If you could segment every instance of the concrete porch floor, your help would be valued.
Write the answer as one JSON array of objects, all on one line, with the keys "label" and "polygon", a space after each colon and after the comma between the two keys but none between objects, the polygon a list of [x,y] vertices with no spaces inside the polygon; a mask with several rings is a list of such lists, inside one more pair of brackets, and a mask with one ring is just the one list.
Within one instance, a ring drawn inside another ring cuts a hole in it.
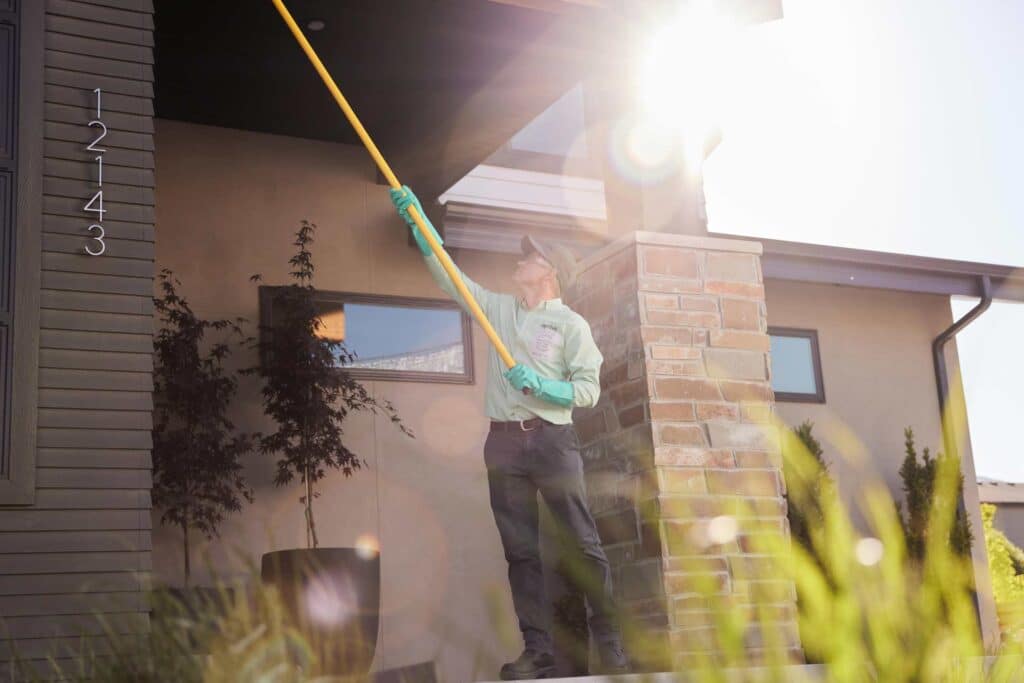
[{"label": "concrete porch floor", "polygon": [[[595,676],[543,679],[549,683],[699,683],[699,679],[684,672],[661,672],[659,673],[645,673],[614,676]],[[794,665],[785,668],[786,680],[795,683],[814,683],[825,680],[826,669],[821,665]],[[727,680],[737,683],[747,683],[751,681],[768,680],[769,669],[758,667],[754,668],[726,670]],[[496,680],[479,683],[501,683]]]}]

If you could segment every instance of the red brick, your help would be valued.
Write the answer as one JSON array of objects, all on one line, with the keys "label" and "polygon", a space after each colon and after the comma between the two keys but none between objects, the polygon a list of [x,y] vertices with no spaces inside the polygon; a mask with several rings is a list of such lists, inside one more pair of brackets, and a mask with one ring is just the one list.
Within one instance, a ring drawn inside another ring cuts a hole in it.
[{"label": "red brick", "polygon": [[695,424],[676,425],[672,424],[664,424],[659,427],[658,432],[661,442],[665,444],[672,444],[692,446],[702,446],[706,445],[705,435],[702,427]]},{"label": "red brick", "polygon": [[744,420],[749,422],[764,423],[770,422],[772,414],[772,404],[768,403],[755,403],[745,402],[741,404],[741,413]]},{"label": "red brick", "polygon": [[650,402],[649,407],[651,418],[653,420],[688,421],[693,421],[695,417],[694,404],[688,402],[684,403]]},{"label": "red brick", "polygon": [[643,296],[644,304],[647,310],[675,310],[679,309],[679,299],[677,295],[665,294],[645,293]]},{"label": "red brick", "polygon": [[667,571],[698,573],[716,573],[729,572],[728,559],[720,555],[698,555],[694,556],[681,556],[666,558],[664,565]]},{"label": "red brick", "polygon": [[696,403],[696,413],[697,419],[702,421],[719,420],[725,419],[734,421],[739,419],[739,412],[736,405],[727,403]]},{"label": "red brick", "polygon": [[575,420],[576,429],[581,443],[589,443],[595,440],[604,434],[608,432],[604,410],[597,410]]},{"label": "red brick", "polygon": [[738,495],[761,496],[780,496],[781,492],[777,472],[773,470],[707,470],[707,484],[710,492],[734,496]]},{"label": "red brick", "polygon": [[643,272],[648,275],[661,275],[695,279],[699,277],[699,253],[668,247],[661,247],[645,246],[640,248],[643,267]]},{"label": "red brick", "polygon": [[715,381],[701,379],[671,378],[655,378],[655,394],[657,398],[664,399],[695,400],[721,400],[721,395]]},{"label": "red brick", "polygon": [[[726,573],[709,574],[697,573],[673,573],[665,575],[666,591],[672,595],[693,594],[703,595],[724,593],[728,591],[729,578]],[[694,646],[693,632],[699,631],[703,629],[686,630],[684,639],[687,644]],[[714,629],[708,636],[714,641]],[[704,648],[692,647],[689,649],[706,649]],[[679,635],[674,633],[673,637]]]},{"label": "red brick", "polygon": [[714,449],[703,447],[667,446],[655,447],[655,465],[695,467],[731,468],[735,465],[732,450],[720,449]]},{"label": "red brick", "polygon": [[759,314],[760,306],[759,302],[737,299],[722,299],[722,326],[726,328],[756,330],[760,330]]},{"label": "red brick", "polygon": [[658,467],[660,489],[666,493],[706,493],[707,489],[704,477],[704,470],[700,468],[690,468]]},{"label": "red brick", "polygon": [[646,384],[646,380],[635,380],[615,387],[609,393],[610,397],[617,410],[619,411],[644,399],[647,397]]},{"label": "red brick", "polygon": [[770,338],[767,334],[758,332],[744,332],[732,330],[715,329],[710,331],[709,338],[710,346],[723,348],[751,350],[764,352],[768,352],[770,348]]},{"label": "red brick", "polygon": [[625,428],[641,423],[645,421],[645,408],[642,403],[618,412],[618,419],[620,427]]},{"label": "red brick", "polygon": [[701,350],[689,346],[669,345],[650,345],[651,359],[668,360],[698,360],[701,356]]},{"label": "red brick", "polygon": [[607,263],[612,281],[619,282],[628,278],[635,277],[637,273],[637,255],[635,250],[629,249],[613,256]]},{"label": "red brick", "polygon": [[639,277],[637,284],[639,291],[648,292],[681,293],[701,293],[703,289],[701,281],[696,279],[662,278],[658,277]]},{"label": "red brick", "polygon": [[682,376],[705,376],[706,374],[703,362],[698,360],[690,361],[656,360],[650,360],[647,365],[648,372],[655,375]]},{"label": "red brick", "polygon": [[603,367],[600,376],[601,385],[605,387],[611,387],[620,384],[628,379],[628,363],[620,363],[613,365],[607,365]]},{"label": "red brick", "polygon": [[747,451],[737,450],[735,453],[736,466],[742,468],[771,468],[778,465],[777,458],[771,454],[765,451]]},{"label": "red brick", "polygon": [[585,291],[581,300],[576,303],[575,310],[586,319],[599,319],[611,315],[613,308],[613,293],[611,287],[605,286]]},{"label": "red brick", "polygon": [[765,382],[744,382],[724,380],[720,380],[718,383],[721,389],[722,396],[728,401],[742,401],[746,400],[767,402],[773,400],[773,394],[769,384]]},{"label": "red brick", "polygon": [[610,272],[607,261],[603,261],[594,264],[585,270],[579,273],[576,284],[578,290],[584,292],[590,291],[595,288],[605,286],[612,281],[609,277]]},{"label": "red brick", "polygon": [[706,263],[706,279],[711,280],[728,282],[759,283],[759,273],[756,263],[756,256],[749,254],[727,253],[708,253]]},{"label": "red brick", "polygon": [[703,353],[709,376],[742,380],[768,380],[768,373],[765,353],[758,351],[740,350],[736,349],[710,348]]},{"label": "red brick", "polygon": [[662,327],[646,325],[640,327],[640,334],[641,338],[644,343],[657,343],[674,344],[682,346],[692,346],[694,330],[683,328]]},{"label": "red brick", "polygon": [[699,296],[691,295],[682,295],[680,298],[680,306],[681,310],[710,312],[715,313],[719,312],[718,297]]},{"label": "red brick", "polygon": [[710,293],[726,295],[747,297],[758,300],[765,300],[765,295],[764,286],[759,284],[737,283],[733,282],[709,281],[704,282],[704,291]]},{"label": "red brick", "polygon": [[652,310],[647,312],[647,323],[654,325],[663,325],[710,328],[721,328],[721,321],[718,313],[713,313],[694,311],[680,311]]}]

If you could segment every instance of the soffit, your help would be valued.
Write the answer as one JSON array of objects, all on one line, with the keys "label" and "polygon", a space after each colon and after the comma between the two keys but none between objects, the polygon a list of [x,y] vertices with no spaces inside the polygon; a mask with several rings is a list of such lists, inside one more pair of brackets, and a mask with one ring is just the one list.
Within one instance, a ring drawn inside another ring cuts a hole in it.
[{"label": "soffit", "polygon": [[[607,35],[606,12],[571,3],[559,14],[481,0],[376,0],[372,2],[341,2],[337,0],[289,0],[286,4],[400,179],[415,186],[421,197],[438,196],[607,58],[608,48],[594,36]],[[205,0],[155,0],[155,104],[157,117],[356,145],[360,142],[270,2],[210,2]],[[325,22],[322,31],[309,32],[306,25],[315,19]]]}]

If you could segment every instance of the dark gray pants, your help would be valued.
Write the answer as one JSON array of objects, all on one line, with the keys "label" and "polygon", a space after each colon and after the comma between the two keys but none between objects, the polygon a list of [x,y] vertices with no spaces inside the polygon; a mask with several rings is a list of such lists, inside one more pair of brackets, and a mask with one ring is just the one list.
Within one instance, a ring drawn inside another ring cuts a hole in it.
[{"label": "dark gray pants", "polygon": [[591,609],[590,628],[596,640],[605,642],[618,639],[619,633],[614,614],[616,608],[612,592],[611,571],[586,500],[579,440],[572,425],[545,424],[531,431],[490,431],[483,450],[488,473],[491,506],[504,549],[514,606],[526,647],[543,652],[552,652],[549,623],[549,608],[545,594],[539,544],[537,492],[543,496],[571,556],[567,558],[575,581],[584,591]]}]

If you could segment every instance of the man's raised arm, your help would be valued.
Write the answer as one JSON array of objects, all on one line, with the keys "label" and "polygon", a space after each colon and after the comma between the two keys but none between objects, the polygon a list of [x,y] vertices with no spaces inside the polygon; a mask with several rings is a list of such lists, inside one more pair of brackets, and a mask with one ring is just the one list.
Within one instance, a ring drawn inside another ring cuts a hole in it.
[{"label": "man's raised arm", "polygon": [[[462,298],[427,241],[420,232],[418,226],[409,214],[409,207],[414,205],[439,244],[443,245],[443,241],[424,211],[418,199],[408,186],[404,186],[400,189],[390,189],[391,199],[399,214],[409,226],[429,271],[442,290],[460,305],[467,313],[471,313],[466,303]],[[493,308],[491,304],[498,295],[483,287],[469,278],[456,266],[458,272],[467,289],[476,300],[486,315],[490,318]]]}]

